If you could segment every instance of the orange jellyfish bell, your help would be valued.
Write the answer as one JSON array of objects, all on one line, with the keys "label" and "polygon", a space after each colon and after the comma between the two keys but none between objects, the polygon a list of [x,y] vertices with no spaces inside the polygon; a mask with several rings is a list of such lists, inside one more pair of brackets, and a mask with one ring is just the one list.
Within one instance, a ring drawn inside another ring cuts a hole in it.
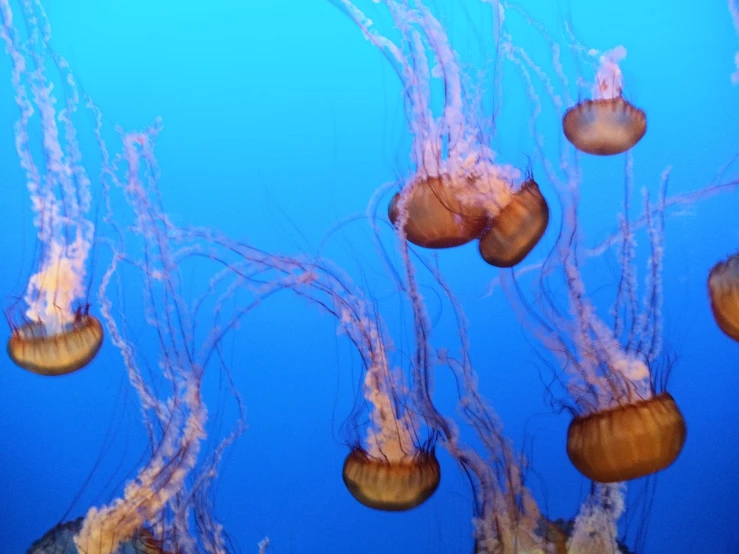
[{"label": "orange jellyfish bell", "polygon": [[88,314],[78,314],[72,323],[68,324],[62,332],[49,335],[44,324],[36,322],[28,323],[12,331],[7,348],[11,360],[19,366],[34,373],[49,376],[63,375],[80,369],[89,363],[96,355],[102,343],[103,329],[98,319]]},{"label": "orange jellyfish bell", "polygon": [[712,311],[716,322],[721,330],[732,339],[739,342],[739,254],[735,254],[724,262],[720,262],[711,269],[708,280],[708,287]]},{"label": "orange jellyfish bell", "polygon": [[591,100],[586,100],[567,110],[563,118],[563,130],[566,137],[577,149],[590,154],[601,155],[612,155],[622,153],[633,147],[644,135],[646,131],[646,115],[644,111],[632,105],[619,95],[612,98],[606,98]]},{"label": "orange jellyfish bell", "polygon": [[549,209],[546,201],[542,195],[536,182],[532,179],[527,179],[519,191],[515,193],[511,200],[491,221],[488,228],[480,238],[479,247],[480,254],[487,263],[497,267],[507,268],[516,265],[524,259],[542,237],[547,227],[549,219]]},{"label": "orange jellyfish bell", "polygon": [[433,451],[420,451],[416,455],[397,462],[371,456],[361,448],[354,448],[346,458],[343,469],[343,480],[348,490],[360,503],[371,508],[387,511],[402,511],[409,510],[422,504],[434,493],[440,483],[440,467]]},{"label": "orange jellyfish bell", "polygon": [[[404,227],[407,240],[416,245],[427,248],[449,248],[462,245],[480,236],[487,225],[487,211],[481,206],[472,206],[461,202],[446,182],[447,178],[432,177],[418,180],[408,185],[411,189],[406,193],[396,193],[388,206],[388,215],[395,228],[399,226],[402,219],[401,208],[407,212]],[[401,199],[401,194],[405,194],[405,200]]]},{"label": "orange jellyfish bell", "polygon": [[682,450],[686,436],[686,424],[672,396],[666,392],[657,396],[630,404],[577,417],[572,422],[568,430],[567,453],[574,466],[584,475],[594,481],[605,483],[619,482],[643,477],[666,468],[674,462]]}]

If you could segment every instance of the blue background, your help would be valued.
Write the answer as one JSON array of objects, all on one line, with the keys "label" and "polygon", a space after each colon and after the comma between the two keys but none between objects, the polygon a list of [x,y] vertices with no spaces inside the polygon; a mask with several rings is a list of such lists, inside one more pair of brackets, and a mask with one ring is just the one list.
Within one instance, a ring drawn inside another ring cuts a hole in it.
[{"label": "blue background", "polygon": [[[348,216],[363,213],[376,187],[409,172],[409,140],[399,82],[382,54],[368,43],[353,23],[328,2],[48,0],[45,4],[54,31],[53,47],[68,59],[79,81],[105,113],[107,123],[135,129],[162,115],[165,127],[157,145],[163,202],[175,221],[213,227],[273,252],[314,251],[328,230]],[[216,513],[242,552],[255,552],[258,540],[269,535],[273,552],[470,552],[471,491],[449,456],[441,452],[443,482],[430,502],[406,514],[373,512],[352,500],[339,477],[347,449],[336,432],[350,408],[359,365],[344,337],[336,336],[335,321],[289,295],[277,297],[246,319],[230,345],[236,383],[246,404],[248,429],[227,455],[218,480]],[[701,201],[667,220],[665,270],[665,340],[678,357],[669,387],[684,413],[690,434],[683,453],[674,465],[658,477],[645,552],[739,552],[738,478],[739,348],[715,327],[707,301],[706,278],[710,267],[739,247],[738,201],[732,193]],[[622,43],[628,51],[624,69],[627,96],[648,113],[649,131],[634,151],[635,190],[655,190],[664,167],[672,166],[671,194],[704,187],[739,150],[739,89],[728,81],[739,44],[725,2],[696,3],[678,0],[573,1],[541,10],[540,2],[523,3],[559,42],[562,21],[570,20],[581,43],[604,50]],[[67,377],[48,380],[20,370],[3,357],[0,366],[0,553],[20,553],[61,519],[82,515],[90,505],[108,501],[134,472],[147,448],[136,396],[129,385],[118,353],[108,342],[89,368]],[[465,307],[480,384],[518,447],[526,445],[536,473],[531,482],[541,506],[550,517],[573,517],[590,484],[568,462],[564,447],[568,415],[553,413],[545,403],[536,344],[527,337],[502,293],[486,294],[498,271],[481,262],[473,245],[438,254],[439,266]],[[13,144],[12,123],[18,118],[9,83],[9,61],[5,55],[0,64],[0,135],[0,250],[3,254],[0,290],[10,298],[21,293],[32,267],[35,241],[26,189]],[[583,159],[581,224],[591,245],[613,230],[623,194],[623,156],[610,159]],[[451,0],[429,4],[449,29],[451,41],[461,58],[475,64],[491,44],[489,5],[480,2]],[[393,294],[393,284],[384,277],[364,221],[354,221],[331,238],[326,254],[353,270],[362,266],[378,299]],[[531,145],[527,118],[531,108],[519,84],[504,88],[506,112],[495,144],[502,161],[523,167]],[[589,284],[601,310],[607,310],[617,280],[597,263],[615,265],[613,256],[595,260]],[[548,60],[548,46],[511,13],[511,31],[537,60]],[[559,141],[559,120],[546,111],[538,123],[543,136]],[[451,407],[452,381],[441,373],[436,386],[440,404]],[[440,324],[433,341],[440,346],[453,339],[449,326]],[[379,24],[388,23],[382,11],[369,2],[362,6]],[[391,329],[401,324],[388,301],[384,314]],[[551,232],[531,256],[540,258],[554,239]],[[87,137],[86,152],[96,147]],[[545,196],[552,188],[540,181]]]}]

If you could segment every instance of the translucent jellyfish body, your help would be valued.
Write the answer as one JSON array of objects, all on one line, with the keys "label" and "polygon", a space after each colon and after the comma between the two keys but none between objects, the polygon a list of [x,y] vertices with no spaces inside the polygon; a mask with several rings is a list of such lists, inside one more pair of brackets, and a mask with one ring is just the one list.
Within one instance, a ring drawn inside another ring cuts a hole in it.
[{"label": "translucent jellyfish body", "polygon": [[360,503],[375,509],[389,511],[402,511],[411,509],[422,504],[436,491],[440,481],[440,467],[433,451],[420,451],[416,456],[410,456],[398,461],[372,457],[360,448],[355,448],[346,458],[343,469],[343,480],[348,490]]},{"label": "translucent jellyfish body", "polygon": [[577,149],[590,154],[601,155],[612,155],[625,152],[638,143],[645,134],[647,125],[645,112],[626,101],[622,96],[623,78],[619,63],[626,55],[626,50],[621,46],[604,53],[600,58],[600,63],[592,93],[593,99],[580,102],[565,113],[562,124],[565,136]]},{"label": "translucent jellyfish body", "polygon": [[734,340],[739,341],[739,254],[730,257],[724,262],[720,262],[713,267],[709,274],[708,285],[712,311],[716,322],[721,330]]},{"label": "translucent jellyfish body", "polygon": [[682,449],[686,436],[686,424],[671,394],[664,393],[649,399],[577,417],[572,422],[568,430],[567,447],[568,456],[577,469],[591,480],[603,483],[619,482],[638,478],[663,470],[675,461]]},{"label": "translucent jellyfish body", "polygon": [[[665,469],[678,458],[686,438],[685,422],[673,398],[664,391],[665,377],[653,371],[661,365],[663,321],[662,263],[664,248],[665,187],[669,173],[664,172],[657,203],[654,207],[645,193],[646,222],[650,251],[642,287],[637,278],[634,226],[626,219],[621,220],[620,282],[608,317],[602,318],[581,273],[577,191],[573,188],[561,188],[559,197],[564,209],[562,228],[549,265],[542,270],[541,289],[525,307],[536,315],[531,328],[567,375],[566,386],[576,415],[568,430],[567,453],[574,466],[585,476],[594,481],[607,484],[639,478]],[[563,284],[566,301],[552,293]],[[576,182],[568,166],[564,166],[568,182]]]},{"label": "translucent jellyfish body", "polygon": [[611,155],[623,153],[631,148],[639,142],[646,132],[647,125],[645,112],[631,104],[621,97],[608,99],[587,100],[579,103],[565,113],[563,120],[563,130],[566,137],[577,149],[590,154],[601,155]]},{"label": "translucent jellyfish body", "polygon": [[480,236],[486,227],[488,219],[485,208],[461,202],[445,178],[427,178],[410,183],[408,192],[395,194],[389,205],[388,212],[390,220],[396,228],[402,225],[407,239],[414,244],[427,248],[450,248],[465,244]]},{"label": "translucent jellyfish body", "polygon": [[480,239],[479,246],[480,254],[487,263],[497,267],[511,267],[522,261],[540,240],[546,230],[549,219],[549,208],[536,183],[533,179],[526,180],[520,190],[514,194],[512,200],[491,221],[487,229]]},{"label": "translucent jellyfish body", "polygon": [[9,340],[7,350],[12,361],[24,369],[41,375],[52,376],[64,375],[83,368],[94,358],[100,348],[103,338],[103,329],[99,320],[90,315],[79,315],[72,323],[68,324],[59,332],[49,333],[44,323],[27,323],[13,331]]},{"label": "translucent jellyfish body", "polygon": [[[72,307],[86,304],[90,284],[86,274],[96,226],[88,216],[92,203],[91,181],[84,165],[76,125],[80,96],[75,79],[66,62],[49,48],[50,28],[40,1],[24,4],[22,20],[28,31],[27,36],[13,28],[13,16],[11,6],[5,1],[0,26],[13,67],[13,86],[20,115],[14,129],[18,155],[25,174],[39,245],[39,254],[34,274],[30,276],[24,299],[28,306],[21,325],[12,324],[12,334],[8,344],[8,353],[14,362],[27,370],[44,375],[60,375],[82,368],[95,356],[102,342],[103,332],[98,320]],[[59,102],[55,94],[61,94],[65,102]]]}]

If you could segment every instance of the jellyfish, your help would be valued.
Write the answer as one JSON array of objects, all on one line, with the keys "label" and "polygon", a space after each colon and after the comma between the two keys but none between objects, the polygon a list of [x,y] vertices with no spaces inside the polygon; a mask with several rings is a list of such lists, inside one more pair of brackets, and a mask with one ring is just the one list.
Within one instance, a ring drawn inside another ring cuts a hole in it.
[{"label": "jellyfish", "polygon": [[708,287],[711,307],[716,323],[725,334],[736,341],[739,341],[739,253],[731,256],[726,260],[718,263],[711,269],[708,279]]},{"label": "jellyfish", "polygon": [[[644,298],[641,312],[638,307],[634,262],[634,233],[625,215],[621,221],[621,281],[611,314],[613,319],[611,328],[595,313],[595,308],[585,294],[585,286],[572,252],[561,252],[565,276],[569,284],[569,298],[574,321],[569,326],[568,337],[560,337],[560,342],[573,341],[575,351],[566,355],[575,373],[567,386],[572,396],[583,411],[577,414],[568,429],[567,452],[574,466],[588,478],[603,483],[626,481],[655,473],[668,467],[680,456],[686,437],[686,423],[674,399],[664,389],[665,373],[660,377],[657,364],[662,349],[661,280],[665,199],[664,193],[669,173],[664,172],[659,201],[654,211],[646,193],[644,201],[651,251],[647,267]],[[568,328],[562,321],[556,320],[555,325],[564,325],[560,330]]]},{"label": "jellyfish", "polygon": [[66,325],[63,332],[49,335],[46,326],[40,322],[31,322],[13,330],[8,343],[8,353],[11,360],[19,366],[34,373],[51,376],[67,374],[85,366],[95,357],[102,343],[103,329],[99,319],[78,310],[73,321]]},{"label": "jellyfish", "polygon": [[568,110],[563,117],[562,124],[565,136],[577,149],[590,154],[601,155],[611,155],[623,153],[637,144],[646,132],[646,115],[644,111],[634,106],[623,98],[622,74],[618,64],[626,55],[625,47],[617,47],[603,54],[600,60],[601,64],[596,76],[596,82],[593,88],[592,99],[582,101]]},{"label": "jellyfish", "polygon": [[[367,426],[356,423],[364,417],[364,404],[356,406],[346,422],[347,440],[350,450],[343,464],[342,477],[347,490],[360,503],[370,508],[386,511],[406,511],[421,505],[431,497],[440,483],[441,471],[435,452],[436,434],[424,411],[411,392],[413,377],[409,378],[398,368],[392,367],[389,356],[390,344],[381,320],[362,293],[343,272],[328,260],[320,258],[303,260],[282,256],[273,258],[263,255],[260,262],[286,274],[302,270],[306,276],[290,286],[337,319],[339,332],[348,337],[360,355],[364,371],[361,393],[369,410]],[[228,249],[250,258],[249,247],[233,245]]]},{"label": "jellyfish", "polygon": [[[79,104],[79,96],[74,78],[66,62],[49,49],[50,27],[31,24],[25,41],[12,23],[13,15],[8,0],[0,2],[0,33],[12,62],[12,84],[20,114],[15,130],[17,152],[26,176],[38,239],[41,245],[37,271],[29,280],[24,298],[27,307],[21,324],[11,323],[12,334],[8,344],[9,357],[20,367],[41,375],[60,375],[75,371],[87,365],[95,356],[103,341],[103,329],[97,318],[89,313],[89,303],[85,301],[88,258],[94,234],[94,225],[87,215],[91,206],[90,180],[82,161],[82,155],[73,119]],[[47,69],[51,64],[58,68],[65,102],[60,110],[56,108],[55,84]],[[23,17],[30,22],[46,19],[42,7],[26,1],[23,5]],[[28,128],[39,124],[42,135],[41,145],[31,145]]]},{"label": "jellyfish", "polygon": [[[462,83],[471,77],[464,74],[444,28],[428,8],[419,1],[411,5],[393,0],[383,0],[403,41],[398,44],[376,31],[373,24],[357,6],[348,0],[336,0],[372,43],[386,53],[402,83],[406,101],[408,122],[413,138],[411,159],[413,170],[389,204],[388,215],[400,238],[425,248],[452,248],[485,236],[485,246],[481,250],[489,263],[514,264],[523,259],[538,241],[549,220],[541,206],[544,197],[529,182],[521,183],[521,172],[512,166],[498,163],[496,153],[490,145],[494,129],[486,127],[488,119],[479,114],[479,98],[475,93],[466,93]],[[443,96],[438,100],[432,93],[439,79]],[[433,105],[440,100],[443,108],[440,114],[434,113]],[[539,195],[540,201],[531,201],[531,194]],[[523,230],[513,230],[523,224]]]},{"label": "jellyfish", "polygon": [[385,511],[405,511],[421,505],[432,496],[440,483],[441,471],[434,449],[435,442],[433,434],[424,442],[419,441],[421,422],[413,414],[412,404],[399,379],[399,369],[391,370],[386,354],[386,346],[358,296],[345,297],[338,299],[338,303],[353,303],[356,310],[349,311],[344,305],[341,322],[343,329],[362,350],[366,373],[363,385],[364,397],[368,401],[370,424],[362,441],[357,428],[351,431],[356,434],[351,440],[352,445],[343,465],[342,476],[346,488],[357,501],[368,507]]},{"label": "jellyfish", "polygon": [[599,410],[594,413],[575,417],[569,427],[567,441],[567,453],[574,466],[583,474],[596,482],[609,483],[630,480],[651,474],[666,468],[673,463],[682,449],[686,435],[685,421],[674,399],[669,393],[664,392],[651,398],[630,403],[614,408]]},{"label": "jellyfish", "polygon": [[[542,296],[544,304],[538,312],[531,304],[526,310],[536,314],[535,332],[568,375],[566,387],[575,405],[573,412],[575,416],[568,429],[567,453],[574,466],[585,476],[599,483],[614,483],[644,477],[669,467],[681,452],[686,436],[686,424],[674,398],[664,390],[665,373],[660,376],[658,357],[662,351],[661,278],[666,183],[669,171],[663,174],[658,204],[653,206],[645,192],[644,200],[646,224],[651,247],[642,302],[637,296],[634,228],[628,218],[628,186],[620,223],[621,243],[620,261],[621,276],[609,323],[599,315],[587,292],[578,261],[579,241],[575,199],[570,198],[565,210],[565,229],[556,250],[557,254],[542,267],[543,282],[550,283],[557,272],[551,264],[558,263],[562,273],[559,277],[566,285],[568,309],[563,308],[546,292]],[[551,285],[543,286],[545,291],[550,290]]]},{"label": "jellyfish", "polygon": [[420,506],[432,496],[440,484],[441,470],[435,451],[439,434],[446,423],[430,402],[425,341],[413,357],[421,361],[413,364],[408,372],[392,364],[392,341],[372,299],[368,299],[341,268],[322,256],[272,254],[213,231],[180,229],[181,237],[189,236],[210,247],[202,254],[221,267],[217,278],[225,280],[236,279],[228,290],[240,290],[244,285],[258,287],[260,298],[279,290],[288,289],[313,303],[336,320],[338,332],[347,337],[354,346],[362,362],[363,376],[360,385],[361,403],[355,404],[343,427],[344,438],[349,450],[342,467],[342,479],[349,494],[361,504],[373,509],[391,512],[406,511]]},{"label": "jellyfish", "polygon": [[[26,554],[79,554],[74,538],[79,533],[84,519],[79,518],[70,522],[59,524],[46,533],[43,537],[33,543]],[[169,554],[162,549],[161,541],[157,540],[147,528],[139,528],[130,539],[120,544],[116,550],[110,554]]]},{"label": "jellyfish", "polygon": [[[386,511],[406,511],[421,505],[431,497],[440,483],[441,471],[435,454],[436,434],[434,427],[435,412],[429,414],[427,406],[416,396],[419,374],[407,378],[399,367],[391,367],[388,341],[380,316],[370,310],[370,304],[348,278],[339,278],[340,272],[333,270],[327,259],[313,262],[315,279],[310,283],[313,290],[311,297],[317,300],[330,292],[330,302],[322,300],[321,305],[337,318],[342,333],[347,335],[358,350],[365,368],[361,394],[367,402],[369,420],[366,429],[350,424],[348,428],[350,451],[343,464],[342,477],[347,490],[361,504],[374,509]],[[349,418],[350,422],[358,421],[363,407],[357,406]]]},{"label": "jellyfish", "polygon": [[441,469],[433,451],[421,450],[410,458],[404,452],[400,456],[392,455],[388,456],[383,452],[381,456],[373,456],[361,447],[354,447],[344,462],[342,474],[346,487],[355,499],[367,507],[387,511],[406,511],[422,504],[433,495],[439,485]]},{"label": "jellyfish", "polygon": [[[446,184],[449,178],[430,178],[409,185],[409,194],[404,200],[398,192],[393,197],[388,208],[389,220],[397,227],[402,227],[407,239],[414,244],[427,248],[448,248],[463,245],[481,236],[487,224],[486,211],[480,207],[464,205],[451,191],[451,187]],[[405,211],[405,224],[400,224]]]},{"label": "jellyfish", "polygon": [[[347,489],[356,500],[368,507],[386,511],[405,511],[419,506],[431,497],[439,485],[441,472],[434,450],[435,441],[433,435],[423,442],[419,441],[420,423],[413,413],[410,395],[402,393],[401,383],[398,383],[397,370],[391,373],[385,353],[385,347],[379,343],[381,339],[370,334],[366,338],[375,341],[370,350],[364,349],[363,354],[370,355],[363,385],[364,395],[370,406],[370,424],[362,444],[357,436],[343,465],[342,476]],[[367,327],[372,330],[372,322],[361,312],[354,312],[352,316],[353,321],[344,319],[342,325]],[[356,329],[346,329],[354,334]]]},{"label": "jellyfish", "polygon": [[528,178],[514,195],[510,203],[505,206],[497,216],[491,219],[488,227],[480,238],[479,245],[479,250],[482,257],[486,262],[496,267],[509,268],[515,266],[523,260],[540,240],[546,230],[549,219],[549,207],[533,178]]}]

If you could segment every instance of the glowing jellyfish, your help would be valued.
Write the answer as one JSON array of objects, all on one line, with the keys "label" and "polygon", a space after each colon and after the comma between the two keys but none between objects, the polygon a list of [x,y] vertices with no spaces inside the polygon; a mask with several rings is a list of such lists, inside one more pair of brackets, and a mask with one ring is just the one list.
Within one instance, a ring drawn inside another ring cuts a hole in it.
[{"label": "glowing jellyfish", "polygon": [[638,143],[645,134],[647,126],[645,112],[633,106],[622,97],[622,74],[618,64],[626,56],[626,50],[621,46],[601,55],[601,65],[596,76],[596,83],[593,89],[593,99],[582,101],[565,113],[562,123],[565,136],[577,149],[590,154],[603,155],[612,155],[625,152]]},{"label": "glowing jellyfish", "polygon": [[[15,91],[15,99],[21,113],[15,128],[16,146],[21,165],[25,172],[41,248],[38,271],[29,280],[25,296],[28,306],[21,325],[13,324],[8,349],[11,359],[21,367],[42,375],[59,375],[80,369],[93,359],[102,342],[103,332],[99,321],[88,313],[86,278],[86,265],[94,234],[94,226],[87,217],[91,204],[90,181],[84,167],[73,119],[79,103],[79,97],[73,76],[65,62],[49,50],[50,30],[48,26],[29,25],[27,38],[23,41],[12,24],[13,13],[7,0],[0,1],[0,33],[12,60],[12,84]],[[56,110],[57,99],[53,92],[55,83],[46,70],[52,63],[59,72],[65,102],[62,109]],[[24,17],[30,22],[46,18],[40,5],[23,3]],[[41,145],[30,145],[29,126],[40,125],[42,136]]]},{"label": "glowing jellyfish", "polygon": [[653,376],[653,367],[661,350],[661,270],[664,206],[664,188],[654,216],[649,200],[644,198],[652,250],[650,255],[643,313],[637,310],[636,286],[631,265],[634,255],[634,237],[627,221],[622,221],[622,280],[612,313],[615,319],[611,330],[595,313],[595,308],[583,294],[585,288],[571,254],[564,254],[564,266],[570,288],[569,298],[575,309],[575,327],[570,329],[577,354],[570,353],[577,378],[570,381],[568,387],[575,400],[586,411],[575,417],[568,431],[567,452],[574,466],[592,480],[604,483],[618,482],[643,477],[667,468],[675,461],[682,450],[686,436],[686,425],[678,406],[669,394],[657,390],[659,383]]},{"label": "glowing jellyfish", "polygon": [[[665,200],[664,191],[668,175],[667,171],[664,175],[659,204],[654,208],[645,195],[645,215],[651,247],[642,301],[637,296],[636,270],[632,266],[635,255],[634,231],[628,219],[629,198],[625,199],[625,215],[621,220],[621,276],[617,295],[611,313],[611,326],[599,316],[587,293],[578,262],[578,234],[576,200],[570,199],[565,211],[565,227],[558,245],[556,261],[562,269],[562,277],[567,285],[567,309],[560,308],[555,299],[545,294],[537,334],[568,374],[566,386],[575,405],[575,417],[568,430],[567,452],[574,466],[587,477],[601,483],[619,482],[646,476],[669,467],[681,452],[686,436],[686,425],[674,399],[660,388],[660,380],[654,372],[662,349],[661,280]],[[546,264],[541,271],[551,279],[556,272]]]},{"label": "glowing jellyfish", "polygon": [[[352,427],[350,440],[351,450],[344,463],[342,475],[347,489],[359,502],[371,508],[388,511],[401,511],[414,508],[426,501],[437,489],[441,476],[440,467],[434,452],[435,438],[433,423],[428,414],[429,406],[416,394],[424,388],[417,373],[408,380],[398,368],[391,368],[385,338],[379,316],[370,311],[360,291],[353,288],[348,280],[336,278],[338,272],[321,269],[312,285],[313,289],[331,292],[332,312],[339,321],[341,331],[347,335],[359,351],[365,370],[362,390],[369,409],[369,424],[361,438],[360,429]],[[356,421],[358,414],[352,414],[349,421]],[[420,438],[424,432],[429,434],[426,440]]]},{"label": "glowing jellyfish", "polygon": [[[341,270],[325,259],[301,259],[284,256],[274,256],[255,251],[249,246],[229,241],[224,237],[209,236],[209,242],[223,246],[224,250],[241,258],[227,265],[225,270],[232,271],[245,263],[261,266],[264,271],[276,271],[282,280],[271,279],[273,283],[295,290],[301,297],[310,299],[337,319],[339,332],[346,335],[358,351],[363,363],[364,373],[360,391],[366,403],[356,406],[345,427],[350,451],[344,462],[342,476],[347,489],[354,498],[367,507],[387,511],[405,511],[419,506],[431,497],[439,485],[441,472],[435,453],[438,426],[445,426],[429,399],[428,380],[423,368],[413,362],[410,375],[391,365],[388,346],[391,342],[373,305]],[[367,416],[369,421],[363,426],[356,423]],[[417,353],[417,357],[423,359],[423,354]]]},{"label": "glowing jellyfish", "polygon": [[568,430],[567,453],[574,466],[582,473],[594,481],[605,483],[625,481],[651,474],[666,468],[676,459],[682,449],[686,435],[686,426],[680,411],[671,395],[663,393],[645,400],[641,400],[613,408],[597,411],[592,414],[575,417]]},{"label": "glowing jellyfish", "polygon": [[63,375],[77,370],[88,364],[97,353],[102,343],[103,331],[101,323],[94,316],[79,313],[74,321],[66,325],[60,333],[49,335],[46,327],[41,323],[28,323],[13,331],[8,344],[8,353],[12,361],[22,368],[41,375]]},{"label": "glowing jellyfish", "polygon": [[[431,497],[439,485],[442,471],[434,453],[440,419],[429,399],[428,382],[422,369],[413,363],[410,377],[399,368],[391,366],[388,347],[391,343],[373,303],[366,300],[361,292],[342,271],[327,260],[270,255],[224,237],[208,234],[208,242],[223,248],[223,255],[219,254],[215,259],[224,264],[224,273],[244,274],[243,266],[260,268],[258,277],[272,283],[270,291],[288,287],[337,318],[339,332],[346,335],[355,347],[363,362],[364,374],[361,393],[366,403],[356,406],[345,427],[350,451],[344,462],[342,476],[347,489],[355,499],[367,507],[387,511],[405,511],[419,506]],[[236,255],[236,260],[227,263],[228,255]],[[356,423],[369,415],[366,425]],[[267,279],[267,272],[278,275]]]},{"label": "glowing jellyfish", "polygon": [[390,370],[385,343],[376,323],[366,310],[365,303],[356,292],[347,295],[348,289],[344,287],[344,294],[336,299],[343,329],[360,349],[365,364],[364,395],[370,407],[370,424],[362,447],[358,436],[344,464],[342,474],[347,489],[359,502],[371,508],[388,511],[403,511],[419,506],[433,494],[439,485],[441,473],[434,451],[434,439],[419,444],[417,439],[421,424],[414,414],[412,398],[409,393],[404,394],[398,370]]},{"label": "glowing jellyfish", "polygon": [[735,254],[726,260],[715,265],[710,272],[708,280],[708,287],[712,311],[717,324],[723,332],[734,340],[739,341],[739,254]]},{"label": "glowing jellyfish", "polygon": [[422,450],[415,456],[411,458],[404,456],[394,462],[389,459],[372,457],[361,447],[352,451],[345,461],[342,474],[346,487],[357,500],[368,507],[388,511],[401,511],[411,509],[425,502],[436,490],[440,481],[440,467],[433,451],[426,452]]},{"label": "glowing jellyfish", "polygon": [[481,236],[487,225],[487,212],[480,207],[463,205],[444,182],[443,178],[427,178],[407,185],[408,193],[404,199],[399,192],[393,196],[388,208],[389,220],[398,228],[401,224],[401,213],[406,212],[403,228],[407,240],[419,246],[427,248],[448,248],[462,245]]},{"label": "glowing jellyfish", "polygon": [[[462,84],[466,77],[463,73],[443,27],[428,8],[419,3],[413,5],[393,0],[382,0],[402,37],[401,46],[379,33],[361,10],[348,0],[340,0],[340,4],[372,43],[386,52],[402,82],[407,109],[407,117],[413,138],[412,151],[412,174],[391,201],[388,210],[390,219],[401,237],[419,246],[430,248],[447,248],[461,245],[480,237],[488,226],[491,219],[495,222],[505,209],[517,197],[521,173],[511,166],[496,163],[496,154],[489,145],[490,137],[483,130],[485,118],[479,114],[479,97],[466,95]],[[440,113],[435,115],[433,107],[437,103],[444,105]],[[443,97],[437,99],[431,91],[443,89]],[[519,256],[507,255],[508,260]]]},{"label": "glowing jellyfish", "polygon": [[480,238],[479,245],[480,254],[487,263],[497,267],[512,267],[522,261],[540,240],[546,230],[549,219],[549,208],[535,181],[531,178],[526,180],[518,191],[514,194],[512,199],[491,221],[485,232]]},{"label": "glowing jellyfish", "polygon": [[[370,424],[361,447],[357,442],[344,462],[342,476],[347,489],[361,503],[372,508],[389,511],[400,511],[414,508],[426,501],[437,490],[441,475],[440,468],[434,452],[434,439],[419,444],[418,437],[421,425],[418,417],[414,415],[413,402],[411,394],[404,394],[397,370],[391,371],[386,354],[386,347],[376,324],[364,308],[364,303],[357,295],[345,296],[337,301],[343,304],[341,323],[343,329],[361,349],[365,362],[364,396],[370,407]],[[350,304],[354,309],[346,311]]]}]

